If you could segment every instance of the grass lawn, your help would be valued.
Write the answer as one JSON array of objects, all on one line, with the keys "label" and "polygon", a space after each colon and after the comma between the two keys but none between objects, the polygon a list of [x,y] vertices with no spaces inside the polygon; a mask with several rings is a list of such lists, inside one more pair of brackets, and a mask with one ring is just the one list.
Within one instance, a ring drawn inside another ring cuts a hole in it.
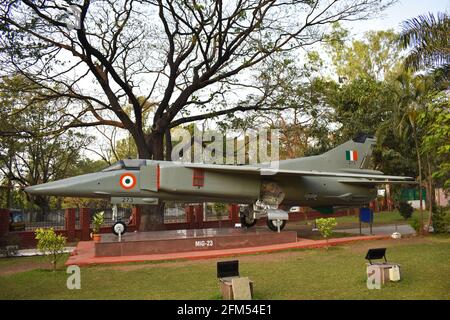
[{"label": "grass lawn", "polygon": [[[255,299],[450,299],[450,236],[408,237],[400,240],[384,240],[360,242],[328,249],[295,250],[266,254],[239,256],[241,275],[250,277],[254,282]],[[0,299],[220,299],[216,270],[217,259],[206,260],[145,263],[85,267],[81,269],[81,290],[67,290],[66,285],[67,275],[62,267],[57,271],[46,270],[47,264],[43,257],[0,259]],[[389,283],[380,290],[370,290],[366,288],[365,262],[364,258],[367,248],[388,247],[387,256],[389,261],[400,263],[402,280],[397,283]]]},{"label": "grass lawn", "polygon": [[[385,211],[374,213],[374,225],[381,224],[407,224],[411,222],[415,218],[420,219],[420,212],[417,210],[415,210],[412,217],[406,220],[402,217],[398,211],[394,211],[390,212]],[[358,217],[354,216],[344,216],[337,218],[338,223],[344,224],[349,223],[359,223]],[[423,215],[424,222],[428,222],[429,212],[424,210]]]}]

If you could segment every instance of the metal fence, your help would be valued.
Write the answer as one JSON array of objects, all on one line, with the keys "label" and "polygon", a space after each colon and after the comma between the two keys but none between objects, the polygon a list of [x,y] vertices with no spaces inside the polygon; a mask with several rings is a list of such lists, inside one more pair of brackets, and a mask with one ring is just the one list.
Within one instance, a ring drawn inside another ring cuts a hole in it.
[{"label": "metal fence", "polygon": [[[65,209],[54,210],[44,213],[41,211],[32,211],[20,210],[23,214],[23,219],[26,231],[33,231],[38,228],[52,228],[56,230],[65,230]],[[164,219],[164,223],[187,223],[186,203],[169,203],[165,205]],[[204,213],[204,221],[225,221],[230,219],[228,210],[228,206],[217,206],[212,203],[204,203],[203,207]],[[96,213],[104,211],[104,222],[102,226],[112,226],[116,221],[113,216],[112,207],[106,207],[104,208],[93,208],[89,209],[90,221],[90,227],[93,228],[93,218]],[[132,212],[132,208],[118,207],[116,219],[129,223]],[[75,229],[81,229],[80,220],[80,209],[75,209]]]},{"label": "metal fence", "polygon": [[[132,210],[133,209],[129,208],[118,207],[117,210],[117,216],[115,220],[113,216],[112,208],[92,209],[89,210],[90,214],[90,225],[91,229],[93,227],[93,223],[92,222],[95,214],[101,212],[103,212],[104,221],[102,225],[103,226],[111,226],[117,221],[122,221],[126,223],[128,223],[131,215],[132,214]],[[79,226],[79,212],[77,222]]]},{"label": "metal fence", "polygon": [[[65,230],[65,209],[53,210],[43,213],[42,211],[20,210],[14,209],[10,211],[20,214],[13,215],[13,219],[17,218],[18,220],[12,222],[19,222],[22,226],[25,225],[24,231],[33,231],[39,228],[52,228],[55,230]],[[90,225],[92,229],[92,220],[95,214],[102,211],[104,212],[104,222],[102,226],[112,226],[115,222],[112,212],[112,208],[103,208],[101,209],[89,209],[90,219]],[[132,208],[123,208],[119,207],[117,211],[117,219],[128,223],[128,222],[132,213]],[[75,229],[81,229],[80,220],[80,209],[75,209]],[[17,231],[23,230],[21,226]]]},{"label": "metal fence", "polygon": [[185,209],[186,205],[183,203],[173,203],[169,204],[166,204],[164,211],[164,223],[183,223],[187,222],[187,217]]},{"label": "metal fence", "polygon": [[65,227],[65,212],[62,208],[62,210],[54,210],[44,213],[40,211],[23,211],[23,219],[25,223],[25,231],[33,231],[39,228],[52,228],[56,230],[63,230]]},{"label": "metal fence", "polygon": [[222,206],[218,206],[214,203],[204,203],[204,221],[225,221],[230,219],[229,214],[229,207],[228,205]]}]

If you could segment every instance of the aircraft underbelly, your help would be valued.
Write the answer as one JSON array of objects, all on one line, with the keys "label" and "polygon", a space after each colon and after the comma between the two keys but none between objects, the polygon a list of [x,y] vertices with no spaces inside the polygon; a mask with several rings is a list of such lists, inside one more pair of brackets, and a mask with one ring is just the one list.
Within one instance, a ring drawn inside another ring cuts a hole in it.
[{"label": "aircraft underbelly", "polygon": [[283,204],[291,204],[303,206],[327,206],[350,205],[357,205],[366,204],[376,198],[377,193],[376,189],[365,186],[345,185],[339,182],[337,178],[331,177],[297,177],[293,178],[282,178],[278,182],[285,192],[285,196]]}]

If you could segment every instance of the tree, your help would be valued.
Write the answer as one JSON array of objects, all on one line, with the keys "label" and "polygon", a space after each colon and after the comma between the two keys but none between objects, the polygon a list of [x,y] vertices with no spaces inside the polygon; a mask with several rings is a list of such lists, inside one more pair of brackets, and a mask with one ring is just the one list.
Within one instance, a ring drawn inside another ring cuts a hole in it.
[{"label": "tree", "polygon": [[50,260],[53,266],[53,271],[57,270],[56,269],[57,263],[62,256],[64,252],[64,248],[66,244],[66,239],[63,235],[58,235],[54,232],[53,228],[45,229],[40,228],[35,231],[36,238],[38,241],[37,246],[38,250],[45,255],[50,257]]},{"label": "tree", "polygon": [[421,15],[415,18],[407,20],[403,24],[403,30],[401,34],[401,42],[404,48],[410,48],[411,50],[405,61],[407,66],[417,70],[428,68],[437,68],[442,70],[446,78],[449,79],[450,73],[450,19],[447,13],[440,12],[435,15],[431,13],[427,15]]},{"label": "tree", "polygon": [[346,44],[348,36],[348,31],[342,28],[339,24],[335,24],[332,32],[327,38],[329,44],[328,49],[338,76],[341,82],[348,81],[350,82],[356,79],[372,79],[375,81],[382,81],[389,78],[390,74],[403,62],[400,58],[401,53],[398,47],[398,35],[392,30],[370,31],[365,34],[363,40],[352,40],[349,46]]},{"label": "tree", "polygon": [[448,94],[444,91],[440,92],[432,92],[429,93],[429,99],[424,108],[420,113],[418,117],[418,122],[420,126],[424,128],[421,146],[421,153],[427,161],[428,167],[428,181],[429,211],[428,226],[430,226],[434,220],[436,211],[434,209],[434,181],[446,190],[450,189],[450,115],[449,110],[450,102]]},{"label": "tree", "polygon": [[307,53],[301,65],[293,55],[289,53],[275,54],[263,63],[256,76],[256,80],[260,85],[260,90],[265,92],[266,97],[262,100],[258,100],[253,96],[249,96],[249,100],[241,102],[250,105],[260,103],[264,103],[267,108],[261,108],[256,111],[241,113],[230,113],[222,120],[218,122],[220,128],[225,131],[228,129],[239,128],[244,131],[251,129],[256,130],[260,128],[273,129],[278,129],[280,134],[280,159],[301,157],[317,151],[316,145],[311,146],[311,142],[326,142],[321,133],[328,133],[327,127],[330,109],[325,102],[323,91],[327,89],[325,83],[320,77],[320,71],[323,66],[323,62],[316,50]]},{"label": "tree", "polygon": [[[91,137],[69,130],[65,132],[56,131],[51,135],[43,135],[42,130],[54,128],[54,123],[58,121],[60,115],[58,111],[59,105],[49,105],[46,101],[42,102],[38,98],[43,92],[25,78],[17,76],[8,78],[4,77],[0,83],[0,103],[2,104],[0,126],[0,172],[6,180],[9,187],[17,186],[22,187],[43,183],[64,178],[68,176],[69,171],[75,168],[80,157],[80,149],[90,143]],[[44,196],[27,196],[32,205],[37,205],[44,215],[50,209],[50,197]],[[33,108],[24,108],[29,104],[33,104]]]},{"label": "tree", "polygon": [[436,164],[436,169],[432,175],[433,178],[440,182],[440,185],[446,189],[450,189],[450,103],[450,99],[446,92],[439,92],[434,94],[419,115],[418,120],[420,125],[425,128],[421,148],[421,152],[426,155],[431,154],[433,159]]},{"label": "tree", "polygon": [[[410,48],[411,50],[405,61],[405,65],[415,71],[419,70],[428,69],[432,70],[431,76],[427,79],[432,79],[433,87],[440,91],[448,90],[448,83],[450,79],[450,20],[447,13],[438,13],[436,16],[430,12],[428,15],[422,15],[404,22],[401,37],[401,41],[403,48]],[[425,152],[428,167],[429,213],[428,227],[431,224],[433,195],[432,171],[428,152]],[[423,149],[429,151],[429,149],[435,139],[429,135],[424,138]],[[445,109],[444,107],[442,117],[435,115],[441,112],[432,112],[437,119],[445,119]],[[445,172],[445,161],[440,167],[437,176]],[[423,111],[418,117],[422,124],[426,123]],[[442,147],[438,149],[437,155],[442,156]],[[445,123],[443,123],[443,129],[445,132]],[[429,123],[432,128],[432,123]],[[429,132],[429,129],[424,129]],[[448,150],[443,153],[448,153]],[[438,129],[438,132],[442,130]]]},{"label": "tree", "polygon": [[[339,82],[327,79],[323,80],[329,83],[330,92],[325,92],[329,104],[333,109],[333,118],[338,130],[336,141],[344,141],[352,137],[359,132],[375,133],[377,137],[377,145],[374,150],[372,159],[376,168],[387,174],[417,176],[422,186],[423,166],[423,160],[421,156],[421,139],[425,128],[418,123],[418,116],[429,100],[429,94],[433,88],[433,83],[428,76],[414,76],[411,71],[404,67],[397,35],[391,31],[369,32],[364,39],[353,41],[348,46],[347,31],[336,25],[329,37],[329,48]],[[430,168],[430,158],[426,157],[426,165]],[[429,190],[433,189],[428,185]],[[431,196],[431,191],[427,193]]]},{"label": "tree", "polygon": [[332,125],[329,134],[331,146],[352,138],[359,133],[363,132],[376,134],[381,124],[385,123],[391,116],[392,95],[391,82],[401,66],[400,51],[398,44],[398,36],[392,30],[372,32],[367,32],[361,40],[348,39],[348,31],[342,28],[339,24],[335,24],[332,31],[327,37],[327,51],[333,63],[330,71],[333,76],[323,76],[315,81],[323,84],[315,87],[323,94],[325,103],[330,109],[327,123]]},{"label": "tree", "polygon": [[[418,180],[419,184],[420,218],[420,233],[423,233],[423,202],[421,189],[423,185],[423,163],[420,150],[423,132],[423,128],[419,127],[419,114],[424,109],[427,99],[427,95],[431,88],[433,83],[429,78],[417,76],[414,78],[409,70],[404,70],[397,78],[396,94],[397,98],[397,102],[394,106],[396,116],[392,118],[396,124],[398,133],[401,135],[412,136],[414,143],[414,148],[417,159]],[[431,194],[433,188],[429,188],[428,194]],[[431,210],[431,202],[429,204]]]},{"label": "tree", "polygon": [[[18,72],[52,92],[44,97],[49,100],[63,100],[71,107],[61,119],[62,128],[106,125],[126,129],[134,139],[140,158],[169,159],[171,147],[170,129],[184,123],[221,116],[232,112],[262,109],[264,104],[242,105],[229,95],[246,85],[246,77],[240,76],[246,70],[250,70],[277,52],[301,48],[321,40],[324,32],[322,26],[341,20],[365,19],[390,5],[392,1],[367,0],[347,1],[290,1],[258,0],[233,2],[229,1],[204,1],[200,2],[135,0],[66,2],[52,1],[38,2],[26,0],[19,2],[8,2],[1,7],[0,17],[2,69],[6,72]],[[160,227],[163,222],[163,210],[156,211],[146,207],[143,219],[143,228]],[[149,101],[157,101],[157,106],[150,123],[143,122],[143,105]],[[214,106],[221,100],[230,102],[225,108],[218,109]],[[129,116],[123,109],[127,103],[133,111]]]}]

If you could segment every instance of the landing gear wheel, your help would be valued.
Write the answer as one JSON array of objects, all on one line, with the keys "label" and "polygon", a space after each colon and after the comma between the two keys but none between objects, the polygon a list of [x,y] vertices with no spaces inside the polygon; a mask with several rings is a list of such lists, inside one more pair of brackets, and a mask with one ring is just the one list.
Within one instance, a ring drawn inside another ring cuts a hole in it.
[{"label": "landing gear wheel", "polygon": [[280,231],[284,228],[286,224],[286,220],[271,220],[267,219],[267,226],[273,231],[277,232],[278,230],[278,225]]},{"label": "landing gear wheel", "polygon": [[116,235],[119,235],[119,232],[122,236],[126,231],[126,224],[123,222],[119,221],[115,223],[112,228],[112,232]]},{"label": "landing gear wheel", "polygon": [[250,214],[244,214],[240,216],[240,220],[242,225],[248,228],[252,227],[257,223],[257,219],[255,218]]}]

